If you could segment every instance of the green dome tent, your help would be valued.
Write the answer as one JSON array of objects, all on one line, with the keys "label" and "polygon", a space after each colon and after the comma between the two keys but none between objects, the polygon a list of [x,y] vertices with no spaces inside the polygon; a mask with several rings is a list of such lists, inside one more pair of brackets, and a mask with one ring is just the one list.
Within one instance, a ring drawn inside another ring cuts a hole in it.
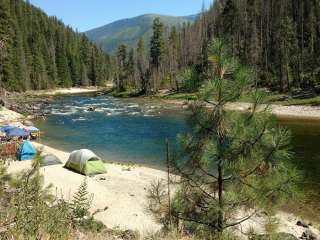
[{"label": "green dome tent", "polygon": [[90,150],[86,149],[82,149],[80,150],[76,150],[71,153],[67,162],[65,165],[65,168],[69,169],[82,174],[85,175],[93,175],[106,173],[106,170],[104,165],[100,158],[96,155]]}]

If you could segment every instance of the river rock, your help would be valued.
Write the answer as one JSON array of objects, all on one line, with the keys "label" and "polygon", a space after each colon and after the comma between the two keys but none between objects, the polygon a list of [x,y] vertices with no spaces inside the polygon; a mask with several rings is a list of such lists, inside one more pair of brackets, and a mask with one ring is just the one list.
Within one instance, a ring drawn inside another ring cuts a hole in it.
[{"label": "river rock", "polygon": [[306,223],[302,221],[297,221],[296,225],[299,226],[306,228],[309,228],[309,225]]},{"label": "river rock", "polygon": [[303,232],[302,237],[301,235],[300,239],[307,240],[319,240],[315,234],[309,229],[307,229],[307,230]]},{"label": "river rock", "polygon": [[27,120],[23,121],[23,124],[26,126],[34,126],[33,122],[30,121],[30,120]]},{"label": "river rock", "polygon": [[282,232],[280,233],[278,233],[273,235],[267,234],[261,235],[257,235],[253,238],[251,239],[254,240],[298,240],[298,238],[291,234]]},{"label": "river rock", "polygon": [[3,107],[6,105],[4,100],[2,99],[0,99],[0,106],[4,106]]}]

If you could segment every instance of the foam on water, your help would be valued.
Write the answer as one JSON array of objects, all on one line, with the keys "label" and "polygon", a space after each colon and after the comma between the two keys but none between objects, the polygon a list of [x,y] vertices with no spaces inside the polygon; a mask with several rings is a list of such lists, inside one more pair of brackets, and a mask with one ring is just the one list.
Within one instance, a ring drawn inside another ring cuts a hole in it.
[{"label": "foam on water", "polygon": [[75,122],[80,121],[84,121],[89,120],[83,117],[79,117],[81,118],[73,119],[71,120]]},{"label": "foam on water", "polygon": [[[163,112],[167,111],[166,107],[160,106],[156,106],[147,102],[141,101],[134,102],[123,99],[118,99],[108,96],[89,97],[83,96],[66,96],[64,97],[57,97],[52,103],[48,105],[45,111],[51,113],[48,117],[47,121],[41,121],[36,124],[44,133],[43,139],[44,143],[50,144],[54,147],[62,148],[62,150],[70,151],[81,148],[88,148],[93,150],[104,159],[114,161],[131,161],[139,163],[145,163],[156,164],[162,161],[164,148],[164,139],[168,137],[173,142],[177,134],[186,130],[185,118],[176,112]],[[88,111],[89,107],[93,107],[96,111]]]}]

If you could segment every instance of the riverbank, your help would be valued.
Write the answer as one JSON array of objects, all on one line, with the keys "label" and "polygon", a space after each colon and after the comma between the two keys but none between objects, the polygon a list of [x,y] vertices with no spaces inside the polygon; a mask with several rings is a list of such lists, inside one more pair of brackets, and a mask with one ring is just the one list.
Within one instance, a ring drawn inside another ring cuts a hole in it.
[{"label": "riverbank", "polygon": [[[103,209],[107,209],[95,215],[96,219],[102,221],[108,228],[119,228],[123,230],[131,230],[138,231],[143,236],[154,233],[162,227],[155,221],[153,217],[146,212],[147,198],[146,199],[148,186],[155,181],[161,180],[165,181],[166,177],[166,172],[142,166],[129,166],[110,163],[106,163],[107,173],[93,177],[88,178],[88,190],[90,194],[93,194],[93,198],[91,211],[95,212]],[[69,200],[76,191],[83,180],[84,176],[65,169],[62,165],[56,165],[41,168],[41,172],[44,178],[45,185],[53,184],[55,192]],[[306,229],[296,224],[300,219],[294,215],[283,212],[279,212],[276,216],[278,220],[278,231],[292,234],[297,237],[300,237]],[[241,224],[242,231],[249,231],[252,226],[259,233],[263,233],[266,220],[264,216],[258,216]],[[65,163],[70,154],[35,142],[36,147],[46,154],[54,154],[58,157]],[[31,166],[31,162],[16,162],[11,163],[8,168],[9,173],[16,173]],[[315,235],[320,236],[320,231],[313,226],[308,227]]]},{"label": "riverbank", "polygon": [[29,116],[31,118],[45,118],[47,114],[43,109],[55,99],[53,98],[59,96],[82,95],[90,94],[95,95],[104,95],[109,93],[113,89],[113,84],[108,84],[104,87],[79,87],[50,89],[44,90],[39,90],[27,91],[22,93],[14,92],[6,92],[2,95],[0,99],[6,108],[12,110],[21,114],[25,116]]},{"label": "riverbank", "polygon": [[95,86],[89,87],[80,87],[64,88],[52,89],[46,90],[28,91],[24,94],[35,96],[47,96],[66,95],[84,94],[91,93],[96,93],[108,91],[113,88],[113,84],[109,84],[105,87],[99,87]]},{"label": "riverbank", "polygon": [[[142,234],[148,234],[159,230],[161,226],[155,222],[152,216],[146,213],[145,209],[147,205],[147,189],[151,182],[165,179],[166,173],[162,171],[139,166],[114,164],[105,164],[108,173],[92,177],[88,177],[88,193],[93,194],[93,198],[91,211],[94,212],[98,210],[106,209],[107,210],[96,214],[95,218],[101,221],[110,228],[114,228],[119,227],[124,230],[128,229],[133,230],[137,230]],[[45,185],[54,184],[53,190],[62,195],[65,199],[69,200],[76,191],[85,177],[64,168],[63,165],[56,165],[41,168],[41,174],[43,175]],[[68,159],[69,153],[65,152],[37,143],[34,145],[45,154],[55,154],[64,164]],[[30,161],[28,162],[15,162],[11,163],[8,169],[9,173],[15,173],[30,167]]]},{"label": "riverbank", "polygon": [[[94,200],[92,210],[108,208],[107,210],[98,214],[97,218],[107,224],[108,228],[119,225],[122,229],[142,229],[142,233],[151,232],[155,231],[161,227],[154,221],[153,217],[149,215],[144,211],[146,203],[145,192],[150,183],[157,179],[164,179],[165,173],[161,171],[155,170],[161,175],[153,174],[154,169],[136,166],[129,166],[113,164],[107,164],[108,173],[95,178],[90,178],[90,192],[97,196],[98,200]],[[69,171],[60,166],[49,167],[43,168],[42,173],[44,176],[46,184],[53,183],[59,196],[62,192],[66,199],[70,199],[74,191],[76,191],[84,176]],[[280,230],[292,233],[299,238],[302,233],[300,233],[306,229],[296,226],[296,222],[302,219],[282,212],[278,214],[280,221]],[[253,222],[248,221],[241,227],[252,226],[261,230],[263,227],[264,219],[263,218],[255,218]],[[45,146],[44,148],[45,152],[53,153],[59,156],[65,162],[70,154]],[[21,162],[15,162],[10,167],[11,171],[15,172],[26,168],[31,163]],[[14,112],[5,110],[3,114],[8,115]],[[23,121],[23,116],[18,116],[17,121]],[[11,123],[15,120],[11,118],[7,123]],[[112,206],[113,211],[110,214],[110,206]],[[55,146],[59,148],[59,143]],[[136,217],[141,215],[141,219]],[[138,222],[139,227],[135,227]],[[134,186],[140,186],[136,189]],[[121,200],[118,205],[119,198]],[[313,221],[313,225],[317,224]],[[88,146],[86,143],[84,147]]]},{"label": "riverbank", "polygon": [[[7,106],[23,114],[23,110],[18,106],[19,104],[24,106],[28,113],[37,116],[46,115],[41,111],[44,106],[52,101],[52,97],[57,96],[91,94],[109,94],[113,87],[112,82],[105,87],[85,87],[77,88],[79,87],[45,90],[29,91],[16,96],[14,95],[10,98],[12,102],[16,101],[18,104],[13,104],[13,106]],[[304,105],[283,105],[279,104],[272,104],[268,105],[269,111],[279,119],[292,119],[301,120],[320,121],[320,106]],[[178,97],[170,97],[161,94],[150,97],[132,97],[132,99],[139,99],[143,98],[147,100],[150,99],[157,101],[162,104],[173,105],[186,109],[196,98],[194,95]],[[237,102],[233,103],[228,103],[225,109],[232,111],[246,112],[250,110],[252,104],[247,102]],[[259,108],[264,109],[267,105],[260,105]]]},{"label": "riverbank", "polygon": [[[292,119],[303,120],[320,121],[320,106],[314,106],[298,105],[286,106],[272,104],[268,105],[269,112],[279,119]],[[226,105],[226,109],[232,111],[247,112],[251,109],[252,105],[251,103],[239,102],[229,103]],[[186,108],[191,104],[191,101],[181,100],[177,100],[165,99],[161,98],[160,100],[164,103],[169,104],[174,104]],[[263,109],[267,107],[267,105],[260,105],[258,109]]]}]

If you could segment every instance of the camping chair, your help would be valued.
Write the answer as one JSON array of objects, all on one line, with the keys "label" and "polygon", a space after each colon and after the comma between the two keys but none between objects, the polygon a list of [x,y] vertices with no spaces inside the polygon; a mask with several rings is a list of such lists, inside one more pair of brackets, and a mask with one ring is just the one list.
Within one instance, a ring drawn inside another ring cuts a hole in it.
[{"label": "camping chair", "polygon": [[9,142],[1,145],[0,155],[2,159],[5,158],[5,159],[10,158],[12,157],[13,159],[16,155],[17,151],[17,147],[16,142]]}]

